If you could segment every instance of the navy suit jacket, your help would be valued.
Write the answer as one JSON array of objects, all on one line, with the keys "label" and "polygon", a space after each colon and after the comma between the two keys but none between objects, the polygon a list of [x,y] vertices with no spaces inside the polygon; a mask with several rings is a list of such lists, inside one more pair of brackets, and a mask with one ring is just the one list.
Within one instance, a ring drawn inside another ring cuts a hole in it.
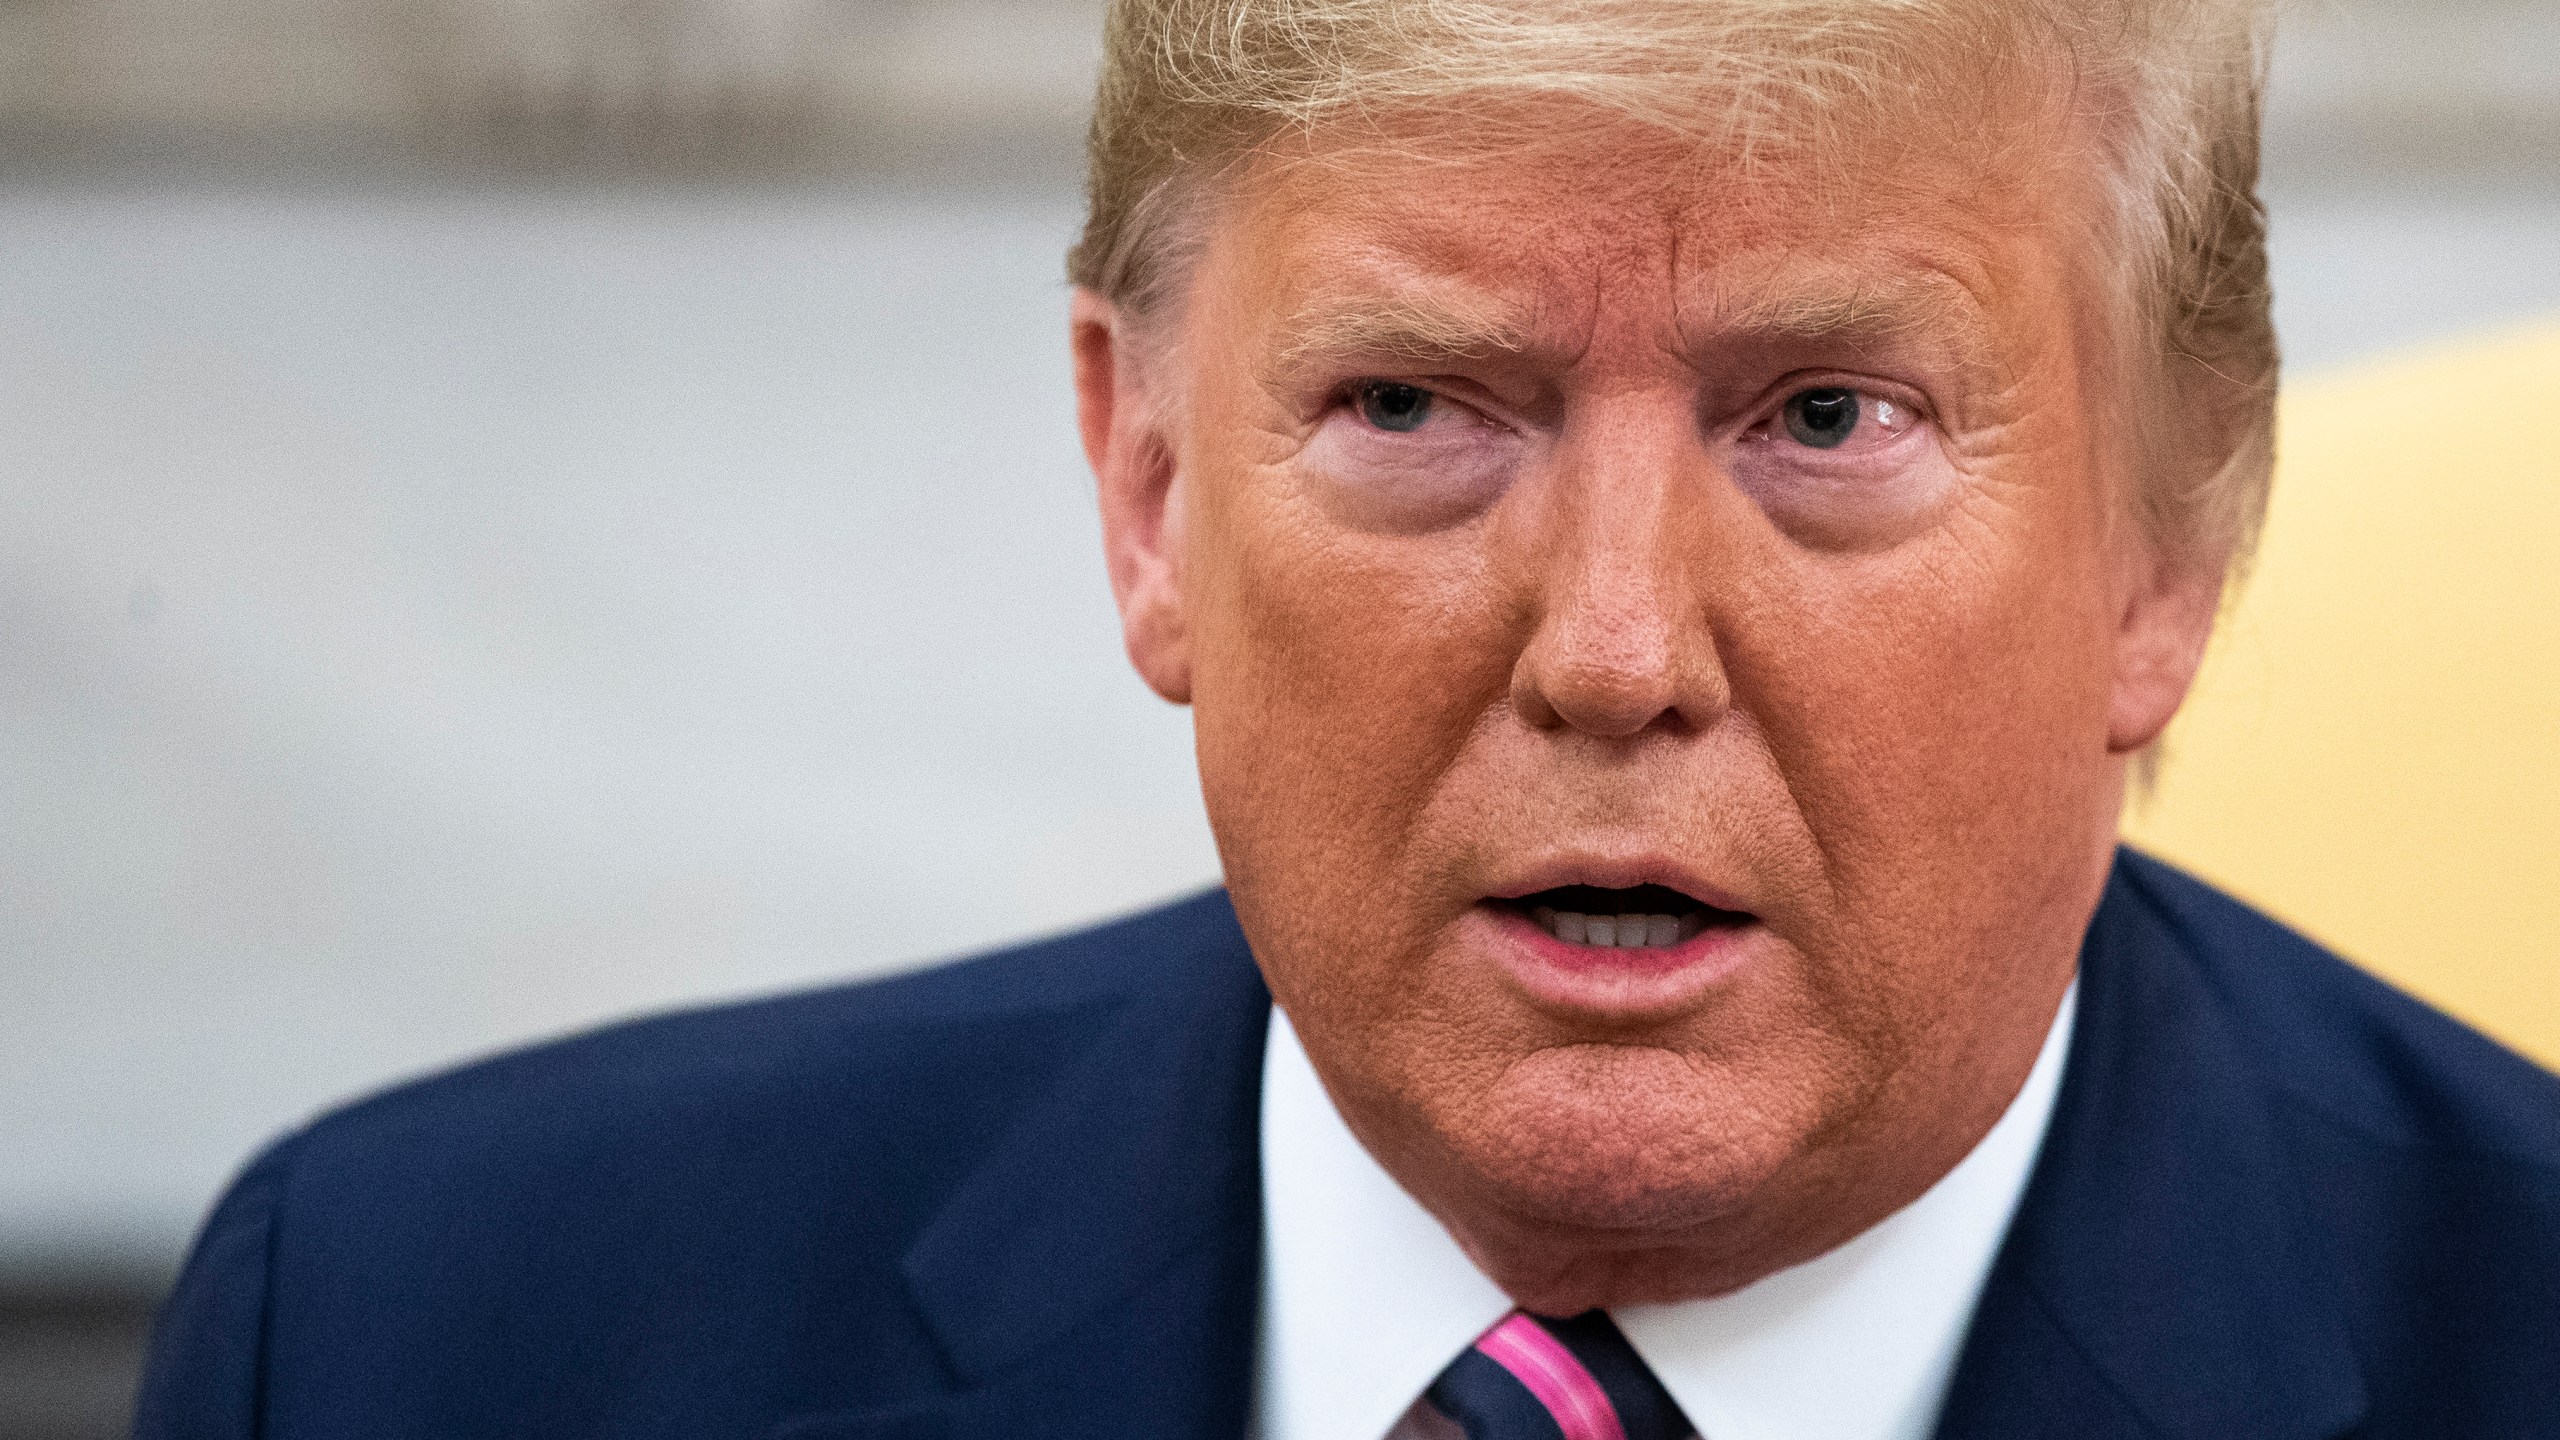
[{"label": "navy suit jacket", "polygon": [[[1259,1269],[1258,1085],[1269,1000],[1224,896],[1214,892],[1083,933],[901,978],[631,1023],[414,1083],[318,1120],[255,1160],[212,1214],[158,1327],[138,1417],[146,1440],[660,1437],[676,1440],[1241,1437],[1251,1404]],[[2560,1082],[2192,879],[2125,854],[2085,942],[2079,1010],[2052,1127],[1972,1322],[1940,1427],[1943,1437],[2512,1437],[2560,1435]]]}]

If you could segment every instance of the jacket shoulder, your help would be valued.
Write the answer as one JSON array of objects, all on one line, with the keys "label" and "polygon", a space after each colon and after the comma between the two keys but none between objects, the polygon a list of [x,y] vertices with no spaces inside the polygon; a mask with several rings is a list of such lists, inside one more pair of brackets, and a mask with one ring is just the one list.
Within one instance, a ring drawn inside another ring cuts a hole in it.
[{"label": "jacket shoulder", "polygon": [[2204,978],[2258,1054],[2266,1080],[2289,1102],[2377,1145],[2472,1154],[2560,1175],[2560,1077],[2342,958],[2285,925],[2190,875],[2151,858],[2126,852],[2123,876],[2194,957]]},{"label": "jacket shoulder", "polygon": [[2142,1385],[2161,1413],[2245,1413],[2214,1398],[2247,1397],[2259,1418],[2244,1426],[2166,1427],[2184,1433],[2275,1433],[2279,1417],[2309,1429],[2359,1411],[2359,1437],[2541,1434],[2560,1407],[2560,1374],[2548,1361],[2560,1339],[2560,1079],[2209,885],[2130,851],[2122,857],[2084,959],[2083,1027],[2096,1023],[2104,1043],[2076,1047],[2063,1086],[2080,1090],[2078,1133],[2048,1135],[2078,1169],[2071,1223],[2042,1230],[2053,1295],[2080,1297],[2073,1325]]},{"label": "jacket shoulder", "polygon": [[286,1137],[251,1166],[214,1211],[156,1328],[139,1435],[362,1434],[739,1434],[743,1418],[841,1406],[856,1383],[887,1394],[940,1384],[945,1362],[909,1302],[899,1264],[937,1210],[1077,1058],[1133,1015],[1250,964],[1223,894],[1211,892],[1107,925],[902,976],[631,1021],[462,1066],[339,1108]]},{"label": "jacket shoulder", "polygon": [[2191,957],[2229,1033],[2273,1102],[2287,1167],[2306,1201],[2300,1212],[2358,1351],[2369,1409],[2361,1435],[2539,1434],[2560,1400],[2560,1377],[2548,1360],[2560,1337],[2560,1079],[2212,888],[2151,861],[2131,860],[2125,876]]}]

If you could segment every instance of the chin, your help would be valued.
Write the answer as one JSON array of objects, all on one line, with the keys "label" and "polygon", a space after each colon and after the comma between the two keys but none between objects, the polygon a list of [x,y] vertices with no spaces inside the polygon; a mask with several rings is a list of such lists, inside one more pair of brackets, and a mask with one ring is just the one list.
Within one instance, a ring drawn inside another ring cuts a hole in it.
[{"label": "chin", "polygon": [[1510,1069],[1495,1103],[1477,1110],[1452,1142],[1457,1205],[1430,1204],[1478,1267],[1520,1306],[1536,1313],[1566,1317],[1594,1308],[1689,1300],[1727,1293],[1764,1274],[1768,1245],[1794,1250],[1799,1178],[1790,1173],[1818,1138],[1810,1115],[1749,1104],[1677,1055],[1614,1045],[1541,1051]]},{"label": "chin", "polygon": [[1530,1228],[1604,1235],[1632,1245],[1719,1225],[1747,1209],[1807,1144],[1816,1123],[1800,1106],[1751,1103],[1750,1088],[1669,1049],[1588,1043],[1540,1050],[1507,1068],[1498,1086],[1450,1135],[1459,1165],[1482,1185],[1493,1208]]}]

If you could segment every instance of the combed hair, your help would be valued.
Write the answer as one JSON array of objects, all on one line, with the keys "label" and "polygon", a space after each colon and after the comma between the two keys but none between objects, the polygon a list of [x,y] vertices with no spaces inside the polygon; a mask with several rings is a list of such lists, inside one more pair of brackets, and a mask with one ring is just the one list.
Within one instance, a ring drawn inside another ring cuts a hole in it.
[{"label": "combed hair", "polygon": [[2092,238],[2113,265],[2112,336],[2120,361],[2147,362],[2154,378],[2131,416],[2143,461],[2134,501],[2153,541],[2181,558],[2236,567],[2253,547],[2269,487],[2277,362],[2257,182],[2259,105],[2272,17],[2266,0],[1378,0],[1112,0],[1089,143],[1088,224],[1069,258],[1070,279],[1142,317],[1178,304],[1204,201],[1222,178],[1272,143],[1427,112],[1465,112],[1470,144],[1501,144],[1506,100],[1570,96],[1742,157],[1840,137],[1923,110],[1947,124],[1950,97],[2040,76],[2098,161],[2103,232]]}]

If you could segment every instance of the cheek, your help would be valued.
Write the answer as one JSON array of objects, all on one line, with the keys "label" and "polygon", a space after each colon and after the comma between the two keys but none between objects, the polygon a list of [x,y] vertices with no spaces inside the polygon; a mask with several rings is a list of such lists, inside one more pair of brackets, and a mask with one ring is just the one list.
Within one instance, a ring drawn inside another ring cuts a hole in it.
[{"label": "cheek", "polygon": [[1495,597],[1485,557],[1464,535],[1386,536],[1348,531],[1264,471],[1248,471],[1226,486],[1189,547],[1197,555],[1186,597],[1193,610],[1195,728],[1204,793],[1232,884],[1240,891],[1283,890],[1320,915],[1404,905],[1398,880],[1413,873],[1404,849],[1436,786],[1484,716],[1508,691],[1509,618]]},{"label": "cheek", "polygon": [[1728,639],[1738,696],[1756,712],[1794,799],[1832,867],[1842,923],[1878,936],[1927,936],[1945,959],[2023,914],[2032,926],[2041,914],[2040,890],[2073,888],[2112,825],[2106,746],[2110,630],[2099,528],[2067,506],[1968,507],[1922,540],[1880,555],[1799,557],[1761,590]]}]

